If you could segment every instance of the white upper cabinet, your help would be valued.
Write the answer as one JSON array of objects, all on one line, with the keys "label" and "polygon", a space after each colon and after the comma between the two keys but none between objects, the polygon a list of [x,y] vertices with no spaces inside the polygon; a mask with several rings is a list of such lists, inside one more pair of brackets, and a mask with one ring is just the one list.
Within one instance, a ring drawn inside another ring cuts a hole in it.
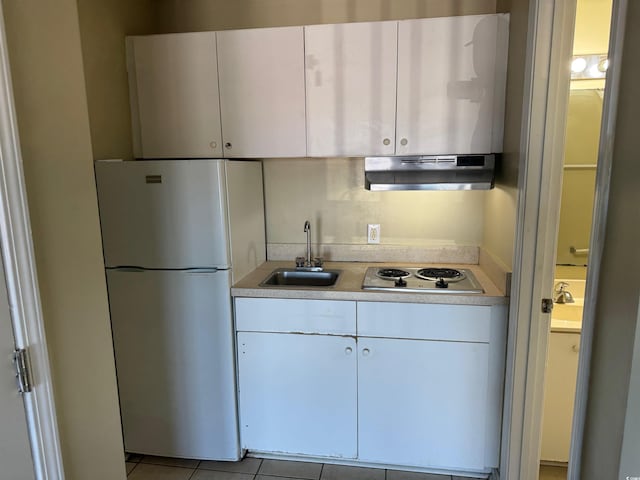
[{"label": "white upper cabinet", "polygon": [[306,153],[305,122],[304,48],[303,27],[252,29],[217,32],[218,46],[220,94],[225,157],[304,157]]},{"label": "white upper cabinet", "polygon": [[396,154],[456,154],[502,152],[502,140],[508,30],[508,15],[490,15],[462,16],[400,21],[398,28],[398,66]]},{"label": "white upper cabinet", "polygon": [[202,158],[221,157],[222,150],[215,32],[209,32],[127,37],[127,56],[133,129],[134,157],[139,158]]},{"label": "white upper cabinet", "polygon": [[395,147],[396,76],[397,54],[397,22],[377,22],[307,26],[305,30],[305,65],[307,120],[307,156],[352,156],[368,154],[379,155],[393,155]]},{"label": "white upper cabinet", "polygon": [[255,29],[127,37],[127,47],[135,157],[140,158],[213,158],[317,157],[430,154],[474,154],[502,152],[508,30],[508,13],[396,21]]}]

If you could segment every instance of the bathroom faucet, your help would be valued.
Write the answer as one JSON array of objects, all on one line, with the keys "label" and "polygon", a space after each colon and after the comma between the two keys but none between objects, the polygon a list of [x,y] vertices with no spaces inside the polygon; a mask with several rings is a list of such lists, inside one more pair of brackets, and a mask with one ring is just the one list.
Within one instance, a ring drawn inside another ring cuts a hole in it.
[{"label": "bathroom faucet", "polygon": [[555,303],[562,304],[575,303],[572,294],[565,288],[570,285],[566,282],[560,282],[554,286],[554,293],[556,294]]},{"label": "bathroom faucet", "polygon": [[296,269],[306,271],[321,271],[323,270],[322,266],[323,262],[323,258],[315,258],[312,256],[311,245],[311,227],[310,223],[307,219],[304,224],[304,231],[306,234],[306,256],[302,256],[296,257]]}]

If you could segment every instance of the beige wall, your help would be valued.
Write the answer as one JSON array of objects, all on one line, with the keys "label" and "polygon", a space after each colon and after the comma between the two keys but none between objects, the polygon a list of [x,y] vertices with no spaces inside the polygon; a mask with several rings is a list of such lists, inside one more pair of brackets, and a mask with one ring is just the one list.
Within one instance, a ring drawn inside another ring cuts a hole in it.
[{"label": "beige wall", "polygon": [[368,21],[492,13],[496,13],[496,0],[304,0],[168,0],[159,0],[161,32],[175,32],[248,28]]},{"label": "beige wall", "polygon": [[595,186],[595,180],[602,109],[602,93],[595,90],[572,90],[569,99],[565,143],[564,162],[566,166],[577,165],[590,165],[594,167],[576,169],[568,168],[564,169],[559,224],[556,264],[586,265],[587,255],[575,255],[569,252],[571,246],[580,249],[587,249],[589,245]]},{"label": "beige wall", "polygon": [[92,163],[92,156],[80,43],[76,0],[23,0],[3,2],[30,214],[46,333],[48,340],[66,480],[102,479],[113,480],[125,478],[122,443],[111,338]]},{"label": "beige wall", "polygon": [[[637,249],[640,244],[640,229],[639,216],[640,192],[638,188],[640,139],[638,134],[637,107],[640,103],[640,66],[637,61],[640,56],[640,2],[630,1],[628,6],[616,124],[606,229],[598,283],[586,422],[582,458],[582,470],[580,478],[584,480],[624,479],[626,475],[639,476],[639,471],[618,474],[621,458],[626,442],[636,440],[624,437],[624,428],[634,420],[626,415],[637,414],[637,406],[627,405],[634,349],[640,348],[635,342],[639,316],[640,276],[628,272],[640,272],[640,256]],[[635,457],[639,453],[635,445]]]},{"label": "beige wall", "polygon": [[510,25],[506,96],[505,125],[502,160],[496,179],[496,187],[486,195],[484,206],[484,221],[482,247],[489,252],[508,269],[512,269],[518,196],[517,186],[520,157],[521,128],[524,85],[525,56],[528,24],[529,0],[513,0],[509,2],[500,2],[499,9],[510,9]]},{"label": "beige wall", "polygon": [[480,245],[483,220],[483,199],[486,192],[477,191],[469,192],[372,192],[364,189],[364,161],[360,159],[270,159],[264,163],[267,237],[269,243],[304,243],[303,223],[307,218],[312,224],[313,242],[336,244],[367,244],[367,223],[381,224],[381,244],[433,246],[450,245]]},{"label": "beige wall", "polygon": [[[565,164],[587,164],[594,165],[593,169],[564,169],[556,264],[586,265],[587,256],[570,254],[570,246],[583,250],[589,247],[595,184],[595,179],[602,108],[602,90],[605,85],[604,80],[573,80],[571,84],[571,90],[568,107],[564,159]],[[577,4],[573,50],[575,54],[608,53],[608,46],[612,0],[578,0]]]},{"label": "beige wall", "polygon": [[625,480],[630,477],[635,476],[640,472],[640,457],[637,452],[640,452],[640,304],[638,307],[638,317],[636,321],[636,329],[629,390],[626,407],[625,425],[619,473],[619,477]]},{"label": "beige wall", "polygon": [[608,53],[609,30],[612,4],[612,0],[578,0],[576,7],[576,21],[573,50],[574,55]]},{"label": "beige wall", "polygon": [[91,135],[94,159],[118,158],[131,159],[133,149],[132,145],[131,124],[125,54],[125,35],[154,33],[156,26],[156,13],[154,0],[139,0],[135,1],[123,0],[78,0],[78,10]]}]

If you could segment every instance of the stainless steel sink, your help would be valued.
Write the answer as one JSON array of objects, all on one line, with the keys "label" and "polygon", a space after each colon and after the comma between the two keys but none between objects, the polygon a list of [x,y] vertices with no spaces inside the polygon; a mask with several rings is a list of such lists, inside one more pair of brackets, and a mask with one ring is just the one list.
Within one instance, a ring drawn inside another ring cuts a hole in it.
[{"label": "stainless steel sink", "polygon": [[260,287],[330,287],[335,285],[341,273],[341,270],[305,271],[297,270],[293,268],[280,268],[271,272],[268,277],[260,283]]}]

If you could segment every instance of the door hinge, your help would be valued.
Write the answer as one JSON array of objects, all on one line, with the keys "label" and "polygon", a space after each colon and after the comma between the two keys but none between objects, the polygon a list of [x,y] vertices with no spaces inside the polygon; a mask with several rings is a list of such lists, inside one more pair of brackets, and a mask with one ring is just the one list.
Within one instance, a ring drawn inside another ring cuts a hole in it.
[{"label": "door hinge", "polygon": [[13,352],[13,360],[16,371],[16,375],[18,386],[18,390],[20,394],[28,393],[32,391],[31,375],[28,355],[26,349],[18,349]]},{"label": "door hinge", "polygon": [[543,298],[542,300],[541,307],[542,313],[551,313],[553,308],[553,300],[550,298]]}]

